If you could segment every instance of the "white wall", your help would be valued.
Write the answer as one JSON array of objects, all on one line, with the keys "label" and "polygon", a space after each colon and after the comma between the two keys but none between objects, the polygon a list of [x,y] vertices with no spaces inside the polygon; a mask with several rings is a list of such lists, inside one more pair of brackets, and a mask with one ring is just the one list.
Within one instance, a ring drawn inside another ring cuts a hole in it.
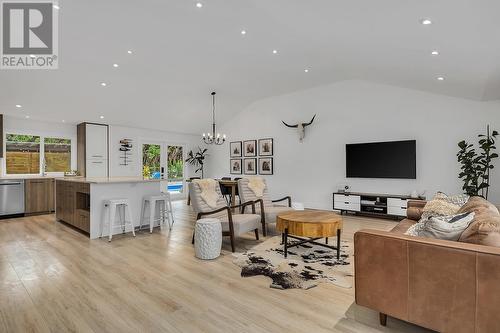
[{"label": "white wall", "polygon": [[[488,103],[443,96],[390,86],[360,81],[345,81],[338,83],[266,99],[253,104],[227,123],[221,124],[220,130],[228,134],[229,141],[274,137],[274,175],[266,176],[273,198],[290,193],[294,200],[302,202],[308,207],[331,209],[332,192],[348,184],[355,191],[397,194],[408,194],[413,190],[424,191],[428,198],[439,190],[449,193],[461,193],[461,183],[458,179],[459,166],[456,160],[457,142],[463,139],[475,139],[476,135],[484,131],[488,123],[500,131],[500,103]],[[345,144],[350,143],[386,141],[387,140],[417,139],[417,180],[345,179]],[[209,162],[209,175],[213,177],[229,175],[229,144],[214,150]],[[299,143],[296,130],[284,126],[280,120],[292,123],[309,121],[317,113],[315,123],[306,129],[306,137],[303,143]],[[500,203],[500,160],[497,160],[491,184],[490,200]]]},{"label": "white wall", "polygon": [[[177,144],[186,146],[186,153],[190,150],[201,146],[200,136],[175,133],[170,132],[144,129],[123,127],[110,125],[110,146],[109,150],[110,154],[110,177],[131,176],[142,176],[142,143],[149,141],[165,142],[171,144]],[[64,137],[72,139],[72,169],[77,169],[77,127],[73,124],[46,122],[9,116],[4,116],[4,132],[9,133],[39,135],[47,136]],[[121,154],[119,141],[124,138],[132,139],[134,146],[133,150],[132,163],[127,166],[121,166],[122,161],[120,158]],[[186,177],[194,176],[194,169],[188,165],[186,169]]]}]

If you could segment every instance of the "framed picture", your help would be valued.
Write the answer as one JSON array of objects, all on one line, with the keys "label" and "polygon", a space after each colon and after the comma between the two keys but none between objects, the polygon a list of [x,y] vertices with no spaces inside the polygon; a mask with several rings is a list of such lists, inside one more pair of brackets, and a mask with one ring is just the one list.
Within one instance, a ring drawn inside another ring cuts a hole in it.
[{"label": "framed picture", "polygon": [[230,142],[230,156],[231,158],[238,157],[242,157],[242,143],[241,141],[238,141],[234,142]]},{"label": "framed picture", "polygon": [[243,149],[244,157],[256,157],[257,155],[257,140],[249,140],[247,141],[243,141]]},{"label": "framed picture", "polygon": [[267,157],[265,158],[259,158],[259,174],[262,175],[273,175],[273,158],[271,157]]},{"label": "framed picture", "polygon": [[230,162],[230,173],[233,174],[242,174],[242,159],[231,159]]},{"label": "framed picture", "polygon": [[273,154],[273,139],[271,138],[267,138],[265,139],[259,139],[258,142],[259,152],[259,156],[272,156]]},{"label": "framed picture", "polygon": [[244,160],[244,174],[249,175],[256,175],[257,173],[257,167],[256,162],[257,164],[257,159],[255,158],[247,158],[245,159]]}]

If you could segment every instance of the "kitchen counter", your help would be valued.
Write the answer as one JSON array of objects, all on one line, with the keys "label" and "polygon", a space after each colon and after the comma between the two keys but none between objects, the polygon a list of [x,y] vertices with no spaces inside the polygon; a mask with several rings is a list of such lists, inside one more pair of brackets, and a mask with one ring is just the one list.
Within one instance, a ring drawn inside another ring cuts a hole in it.
[{"label": "kitchen counter", "polygon": [[36,175],[8,175],[6,176],[0,177],[0,180],[15,180],[34,179],[54,179],[62,176],[44,175],[46,176]]},{"label": "kitchen counter", "polygon": [[60,180],[80,183],[97,184],[104,184],[127,183],[143,183],[156,182],[167,181],[163,179],[147,179],[140,177],[105,177],[101,178],[85,177],[61,177],[55,179]]}]

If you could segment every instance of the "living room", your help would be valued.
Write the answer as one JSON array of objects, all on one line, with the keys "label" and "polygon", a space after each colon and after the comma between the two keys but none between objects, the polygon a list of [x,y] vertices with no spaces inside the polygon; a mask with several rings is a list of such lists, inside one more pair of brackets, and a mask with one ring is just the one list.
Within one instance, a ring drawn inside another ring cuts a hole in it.
[{"label": "living room", "polygon": [[484,1],[429,1],[405,3],[396,0],[347,2],[322,0],[309,2],[277,0],[272,2],[180,1],[135,3],[113,0],[100,3],[45,1],[36,4],[5,0],[0,4],[3,18],[0,106],[0,332],[421,332],[500,332],[496,313],[500,291],[496,282],[500,276],[500,164],[498,145],[500,125],[500,47],[491,41],[498,40],[500,4]]}]

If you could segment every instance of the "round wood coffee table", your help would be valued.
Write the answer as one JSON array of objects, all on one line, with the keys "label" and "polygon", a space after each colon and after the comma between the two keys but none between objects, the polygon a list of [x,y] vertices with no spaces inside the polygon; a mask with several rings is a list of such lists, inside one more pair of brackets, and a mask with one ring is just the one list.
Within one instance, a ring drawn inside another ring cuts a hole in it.
[{"label": "round wood coffee table", "polygon": [[[333,212],[316,210],[305,210],[301,211],[290,211],[279,214],[276,220],[276,229],[282,233],[282,242],[284,245],[284,256],[287,257],[288,248],[298,246],[305,243],[310,243],[332,249],[337,250],[337,259],[340,259],[340,246],[341,232],[343,220],[341,215]],[[337,242],[336,247],[328,245],[328,237],[337,236]],[[298,242],[288,243],[288,238],[298,239]],[[325,243],[315,242],[322,238],[326,238]]]}]

